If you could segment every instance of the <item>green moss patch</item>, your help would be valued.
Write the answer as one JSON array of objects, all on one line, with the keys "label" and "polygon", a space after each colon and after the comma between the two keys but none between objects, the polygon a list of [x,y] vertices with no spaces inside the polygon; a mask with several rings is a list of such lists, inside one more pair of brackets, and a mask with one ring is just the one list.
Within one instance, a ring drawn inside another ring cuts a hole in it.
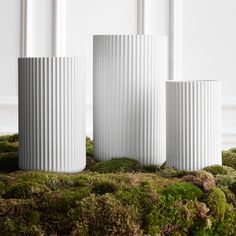
[{"label": "green moss patch", "polygon": [[207,195],[205,201],[211,212],[212,216],[214,216],[216,221],[223,221],[225,214],[227,206],[227,203],[225,195],[221,190],[221,189],[216,187],[212,189],[211,189]]},{"label": "green moss patch", "polygon": [[132,172],[140,170],[141,166],[139,162],[135,160],[128,158],[114,158],[114,159],[107,161],[99,162],[95,164],[92,168],[92,172],[93,171],[101,173],[108,173],[127,172]]},{"label": "green moss patch", "polygon": [[234,152],[229,151],[226,151],[222,152],[222,161],[223,165],[231,167],[235,169],[236,169],[236,153]]},{"label": "green moss patch", "polygon": [[203,195],[203,191],[201,189],[194,185],[189,183],[176,183],[178,184],[171,185],[167,187],[163,190],[164,195],[171,196],[176,199],[191,200],[197,199]]},{"label": "green moss patch", "polygon": [[19,142],[19,135],[18,134],[15,134],[11,135],[0,135],[0,142],[7,142],[12,143]]},{"label": "green moss patch", "polygon": [[93,141],[90,139],[92,138],[86,137],[86,152],[87,156],[88,156],[92,157],[93,155]]},{"label": "green moss patch", "polygon": [[76,220],[76,224],[72,230],[72,234],[77,235],[101,235],[99,236],[119,235],[123,236],[130,235],[141,235],[141,231],[139,227],[135,212],[132,208],[132,206],[125,206],[111,194],[106,194],[102,196],[91,195],[90,197],[84,199],[80,202],[77,205],[70,213],[73,220]]},{"label": "green moss patch", "polygon": [[15,171],[19,169],[18,166],[18,152],[10,152],[8,153],[0,153],[0,171],[8,172],[13,171]]},{"label": "green moss patch", "polygon": [[1,153],[6,152],[17,152],[19,148],[19,144],[17,143],[1,142],[0,143],[0,151]]},{"label": "green moss patch", "polygon": [[196,200],[192,200],[184,201],[175,200],[172,196],[161,196],[158,203],[154,205],[151,211],[146,218],[148,218],[147,222],[148,222],[146,231],[151,235],[186,235],[184,236],[191,235],[196,235],[196,232],[200,230],[204,231],[211,227],[211,220],[208,214],[209,210],[205,204]]},{"label": "green moss patch", "polygon": [[222,166],[218,165],[213,165],[215,166],[211,166],[204,168],[204,170],[213,174],[214,175],[225,175],[227,174],[227,170]]},{"label": "green moss patch", "polygon": [[151,165],[145,165],[142,167],[142,171],[144,172],[151,173],[156,173],[160,171],[161,169],[159,165],[149,164]]},{"label": "green moss patch", "polygon": [[87,152],[87,163],[86,170],[77,174],[60,174],[36,171],[18,171],[18,135],[12,136],[0,136],[0,158],[0,236],[11,235],[95,235],[99,236],[114,235],[179,235],[183,236],[192,235],[236,235],[236,187],[235,150],[223,151],[223,162],[225,166],[211,166],[199,171],[181,171],[164,166],[152,165],[143,166],[138,161],[128,158],[115,158],[109,161],[97,162],[93,157],[93,140],[86,138]]},{"label": "green moss patch", "polygon": [[22,183],[17,183],[9,187],[5,194],[4,195],[5,198],[22,198],[22,199],[34,197],[38,196],[44,193],[49,191],[49,190],[46,186],[39,183],[31,182],[20,182]]},{"label": "green moss patch", "polygon": [[199,187],[204,191],[206,192],[215,187],[215,181],[214,176],[210,173],[207,172],[203,170],[202,171],[198,171],[192,172],[187,175],[183,176],[182,179],[183,180],[186,182],[191,183]]},{"label": "green moss patch", "polygon": [[43,195],[42,202],[42,206],[47,212],[50,208],[51,210],[52,211],[66,212],[70,209],[76,206],[76,202],[81,200],[84,198],[89,196],[91,192],[91,188],[82,187],[80,188],[76,188],[66,189],[58,191],[48,192],[47,193]]}]

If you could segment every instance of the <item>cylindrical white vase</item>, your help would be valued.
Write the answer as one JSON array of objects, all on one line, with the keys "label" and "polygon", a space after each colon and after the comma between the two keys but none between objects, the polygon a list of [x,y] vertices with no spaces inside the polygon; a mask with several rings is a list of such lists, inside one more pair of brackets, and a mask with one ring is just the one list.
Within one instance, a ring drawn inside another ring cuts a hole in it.
[{"label": "cylindrical white vase", "polygon": [[141,35],[106,35],[102,36],[94,36],[94,131],[94,155],[97,160],[108,160],[112,158],[127,157],[139,160],[143,164],[162,164],[166,158],[166,141],[165,90],[165,81],[167,78],[167,36]]},{"label": "cylindrical white vase", "polygon": [[86,164],[85,145],[85,92],[84,69],[84,63],[83,59],[77,58],[64,58],[66,57],[50,58],[19,58],[18,64],[19,70],[19,123],[20,145],[19,168],[26,170],[37,170],[63,172],[75,172],[83,170]]},{"label": "cylindrical white vase", "polygon": [[166,102],[167,106],[167,167],[174,167],[181,170],[188,170],[192,171],[201,169],[205,167],[217,164],[222,165],[221,150],[221,81],[168,81],[166,84],[166,94],[167,98]]}]

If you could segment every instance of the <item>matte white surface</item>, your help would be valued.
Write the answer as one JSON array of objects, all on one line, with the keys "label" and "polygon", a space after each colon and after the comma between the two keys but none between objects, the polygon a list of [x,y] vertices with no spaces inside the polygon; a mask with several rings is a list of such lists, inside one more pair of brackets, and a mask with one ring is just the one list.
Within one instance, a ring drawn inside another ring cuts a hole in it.
[{"label": "matte white surface", "polygon": [[17,132],[18,128],[18,116],[17,103],[13,103],[17,100],[17,59],[20,55],[20,0],[12,0],[8,1],[4,0],[0,0],[0,26],[1,30],[0,45],[0,134],[2,133]]},{"label": "matte white surface", "polygon": [[[0,44],[0,104],[2,99],[4,101],[6,97],[10,97],[15,96],[16,98],[17,92],[17,59],[20,54],[20,1],[18,0],[4,1],[6,0],[0,0],[0,27],[1,31]],[[0,113],[2,115],[1,106],[0,108]],[[1,124],[1,116],[0,114],[0,122]]]},{"label": "matte white surface", "polygon": [[183,76],[180,80],[199,79],[214,79],[222,81],[223,111],[223,117],[222,121],[223,127],[223,147],[224,149],[236,146],[236,97],[235,93],[236,87],[236,69],[235,65],[236,45],[236,29],[235,25],[236,19],[236,0],[180,0],[180,4],[182,8],[183,19],[181,29],[182,27],[182,43],[182,56]]},{"label": "matte white surface", "polygon": [[183,74],[182,76],[183,70],[182,62],[183,58],[183,1],[185,0],[169,0],[169,80],[182,80],[183,78]]},{"label": "matte white surface", "polygon": [[84,60],[77,58],[19,58],[19,117],[20,151],[19,165],[21,169],[32,170],[38,170],[62,172],[76,172],[84,169],[86,160],[85,153],[85,99]]},{"label": "matte white surface", "polygon": [[102,36],[94,36],[94,131],[94,154],[96,159],[101,160],[107,160],[113,157],[128,157],[136,159],[145,164],[162,164],[165,160],[166,155],[165,124],[165,81],[167,77],[167,37],[161,37],[149,35],[144,36],[138,35],[106,35]]},{"label": "matte white surface", "polygon": [[169,33],[169,0],[137,0],[137,34],[145,34],[168,35]]},{"label": "matte white surface", "polygon": [[167,133],[167,167],[174,167],[181,170],[190,170],[192,171],[201,169],[207,166],[218,164],[222,164],[221,149],[221,82],[217,81],[167,81],[166,86]]}]

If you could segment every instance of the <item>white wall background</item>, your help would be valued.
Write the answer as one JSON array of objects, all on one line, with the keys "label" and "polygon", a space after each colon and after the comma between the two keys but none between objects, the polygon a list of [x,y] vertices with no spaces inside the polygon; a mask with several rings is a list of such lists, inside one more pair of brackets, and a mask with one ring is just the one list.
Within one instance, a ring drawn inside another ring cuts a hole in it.
[{"label": "white wall background", "polygon": [[28,48],[28,56],[35,56],[40,57],[49,56],[53,56],[54,32],[53,26],[54,22],[54,17],[53,0],[32,0],[28,1],[29,9],[29,19],[27,20],[28,28],[28,40],[27,44]]},{"label": "white wall background", "polygon": [[[223,81],[223,140],[225,148],[236,146],[236,96],[234,92],[236,88],[236,68],[235,64],[236,46],[236,29],[235,25],[236,19],[236,0],[170,0],[173,3],[180,2],[180,16],[176,15],[183,20],[178,22],[181,32],[178,43],[182,48],[182,79],[218,79]],[[87,112],[87,134],[92,136],[92,34],[131,34],[137,32],[138,0],[66,0],[65,13],[65,56],[86,56]],[[0,133],[10,133],[18,131],[17,96],[17,58],[20,54],[20,0],[0,0],[0,26],[1,30],[0,45]],[[52,56],[54,44],[53,13],[53,0],[31,0],[31,7],[30,26],[31,30],[29,47],[31,56]],[[169,27],[169,0],[164,0],[146,0],[144,20],[146,33],[168,34]]]},{"label": "white wall background", "polygon": [[183,76],[185,80],[198,79],[216,79],[222,81],[223,103],[223,144],[224,148],[236,146],[236,66],[235,62],[236,48],[236,0],[183,0],[183,35],[182,39],[183,55]]},{"label": "white wall background", "polygon": [[0,0],[0,28],[1,32],[0,37],[0,132],[3,133],[10,132],[14,132],[18,129],[17,120],[18,115],[17,108],[17,93],[18,89],[17,84],[17,58],[20,53],[20,0]]}]

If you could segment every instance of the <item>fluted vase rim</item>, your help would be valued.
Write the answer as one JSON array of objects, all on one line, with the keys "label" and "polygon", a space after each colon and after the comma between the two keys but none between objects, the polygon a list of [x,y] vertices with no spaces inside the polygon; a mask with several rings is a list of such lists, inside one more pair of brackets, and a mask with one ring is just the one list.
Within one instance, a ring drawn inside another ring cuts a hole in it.
[{"label": "fluted vase rim", "polygon": [[154,37],[167,38],[168,36],[168,35],[150,34],[96,34],[92,36],[95,37],[128,37],[126,36],[133,37]]},{"label": "fluted vase rim", "polygon": [[209,83],[222,82],[219,80],[167,80],[166,83],[199,83],[199,82],[203,83],[207,83],[211,82]]},{"label": "fluted vase rim", "polygon": [[36,57],[32,56],[30,57],[26,56],[28,57],[18,57],[18,59],[83,59],[86,57],[82,56],[45,56],[41,57],[35,56]]}]

